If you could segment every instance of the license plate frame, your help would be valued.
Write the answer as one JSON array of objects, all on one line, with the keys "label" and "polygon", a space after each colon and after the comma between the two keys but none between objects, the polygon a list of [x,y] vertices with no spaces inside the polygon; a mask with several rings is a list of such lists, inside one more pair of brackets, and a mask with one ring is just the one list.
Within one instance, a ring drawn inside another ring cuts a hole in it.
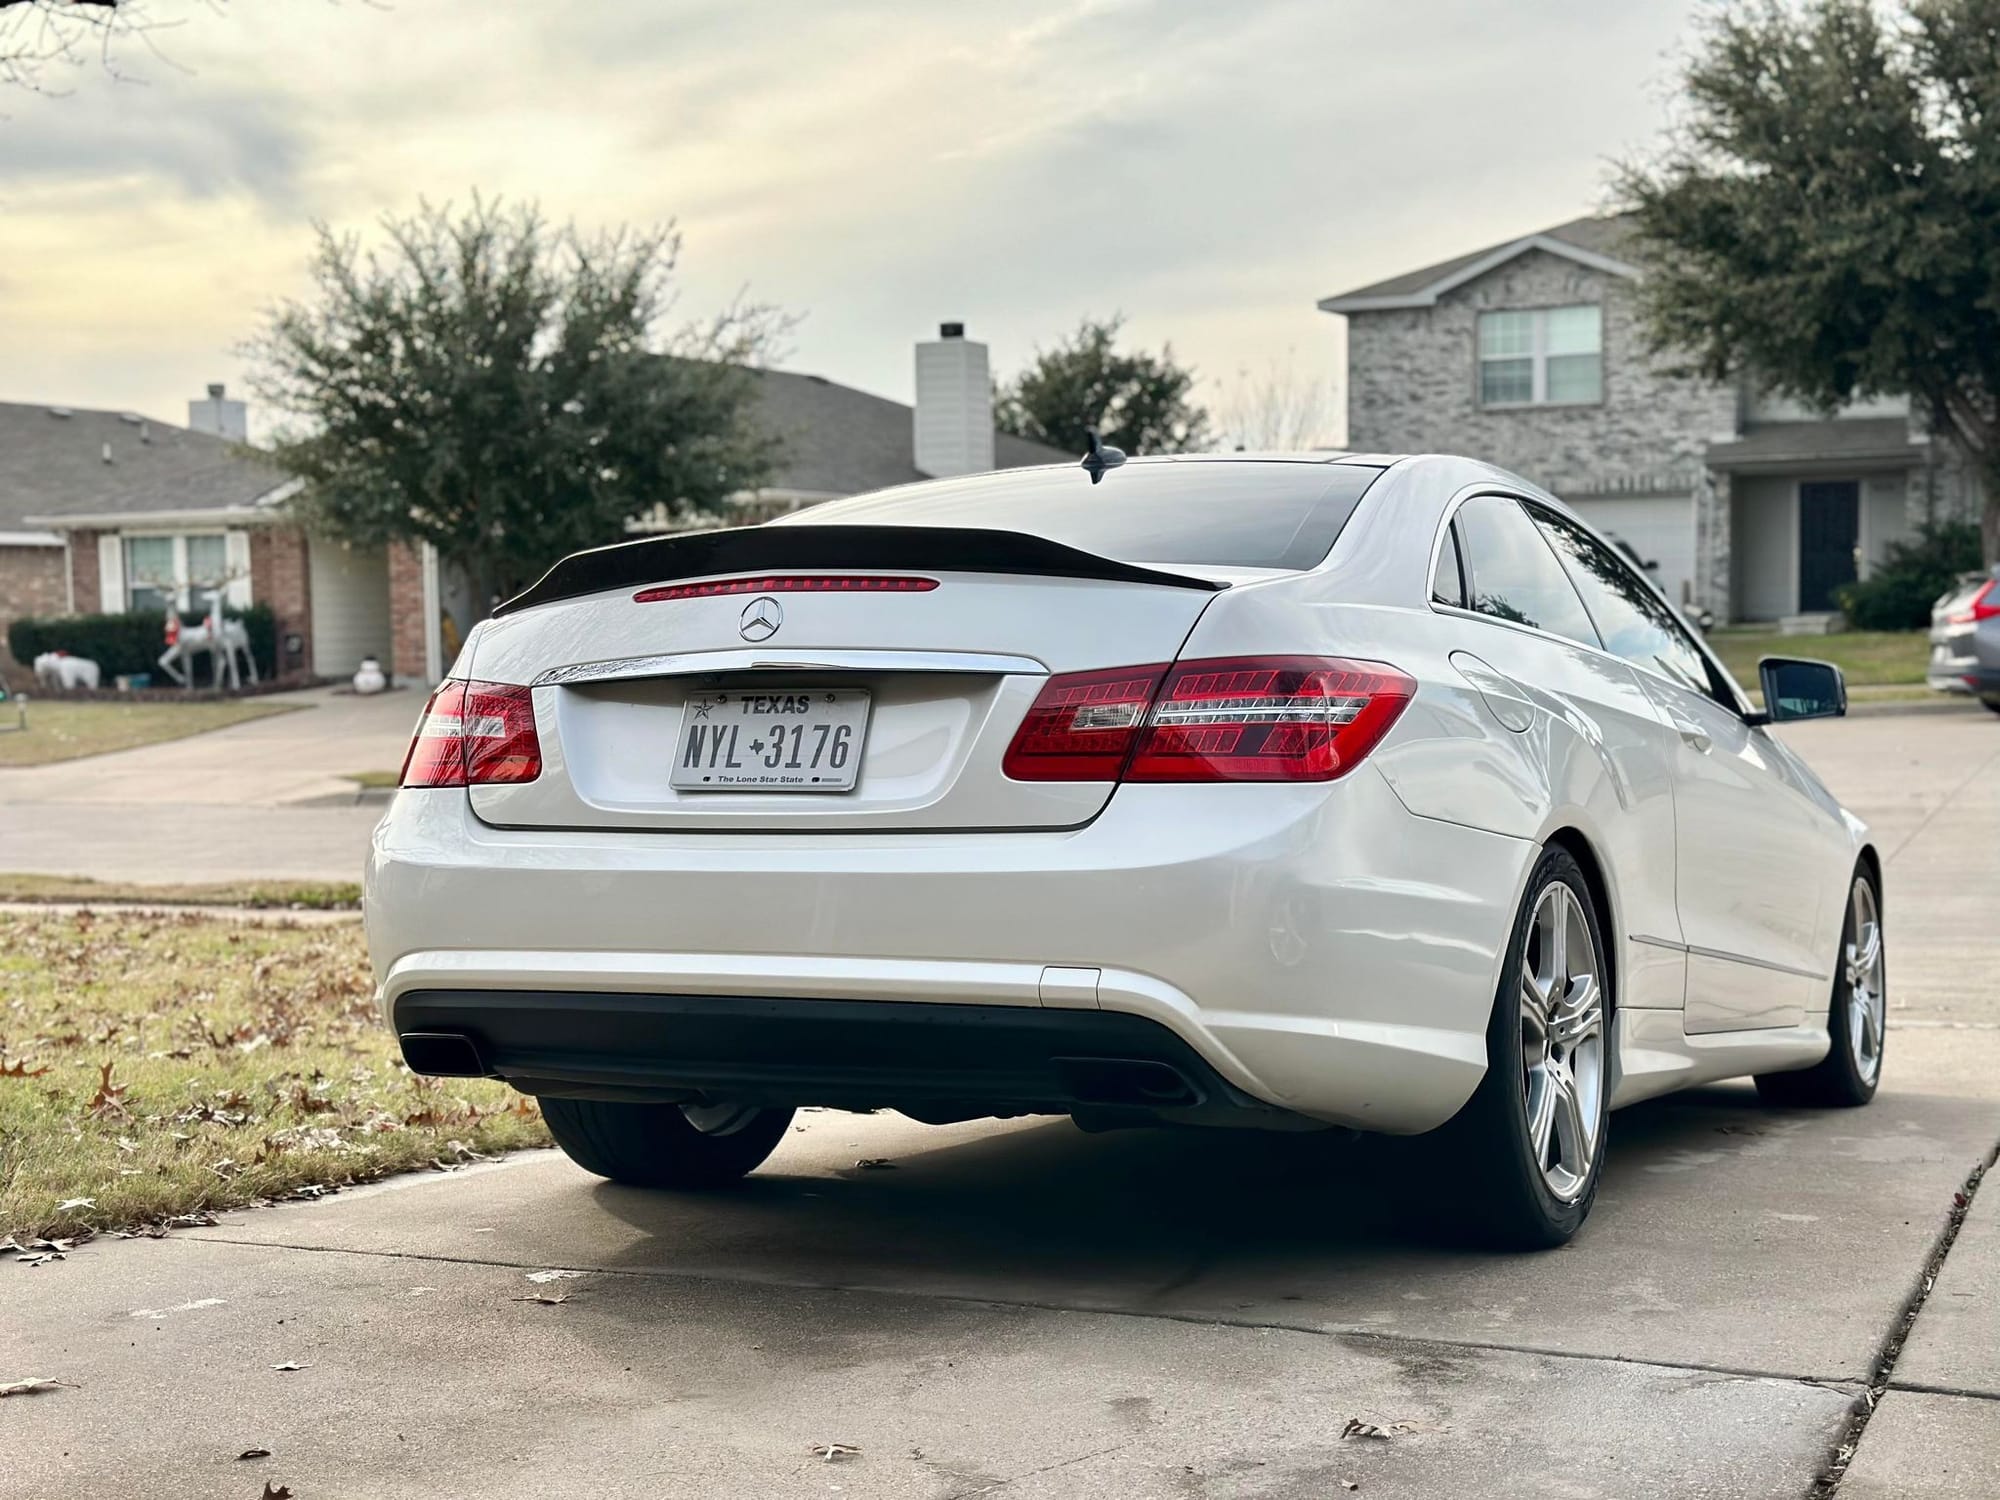
[{"label": "license plate frame", "polygon": [[685,703],[674,744],[669,783],[677,793],[796,793],[847,794],[856,790],[872,709],[873,691],[859,688],[729,688],[692,692]]}]

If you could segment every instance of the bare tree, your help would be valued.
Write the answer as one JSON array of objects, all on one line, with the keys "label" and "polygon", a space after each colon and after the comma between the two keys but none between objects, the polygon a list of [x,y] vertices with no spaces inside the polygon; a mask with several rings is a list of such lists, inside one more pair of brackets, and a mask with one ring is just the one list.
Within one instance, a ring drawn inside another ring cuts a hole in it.
[{"label": "bare tree", "polygon": [[48,92],[46,80],[50,70],[80,68],[94,62],[117,75],[119,47],[136,41],[151,49],[150,33],[172,23],[157,19],[148,0],[0,0],[0,86],[15,86],[38,92]]},{"label": "bare tree", "polygon": [[1342,424],[1336,381],[1299,370],[1295,351],[1288,350],[1283,360],[1272,358],[1259,375],[1241,368],[1220,406],[1220,435],[1227,448],[1257,451],[1300,451],[1338,446]]}]

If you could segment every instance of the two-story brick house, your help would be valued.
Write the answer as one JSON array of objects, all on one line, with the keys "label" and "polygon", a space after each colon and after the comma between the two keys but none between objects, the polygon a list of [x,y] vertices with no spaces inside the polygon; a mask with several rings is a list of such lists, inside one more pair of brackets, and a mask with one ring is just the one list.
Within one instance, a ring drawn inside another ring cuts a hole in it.
[{"label": "two-story brick house", "polygon": [[1632,295],[1642,271],[1629,256],[1630,227],[1620,218],[1584,218],[1320,300],[1318,307],[1348,319],[1349,446],[1366,451],[1442,451],[1484,458],[1541,483],[1642,556],[1671,597],[1724,619],[1771,620],[1831,613],[1836,589],[1866,572],[1926,517],[1977,516],[1976,488],[1948,444],[1931,442],[1900,399],[1853,405],[1829,420],[1754,391],[1679,377],[1646,350]]}]

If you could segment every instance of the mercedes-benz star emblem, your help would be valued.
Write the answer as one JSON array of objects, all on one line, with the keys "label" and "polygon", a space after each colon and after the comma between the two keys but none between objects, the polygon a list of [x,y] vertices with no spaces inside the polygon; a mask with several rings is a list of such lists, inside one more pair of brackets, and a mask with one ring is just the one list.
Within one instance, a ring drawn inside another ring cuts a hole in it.
[{"label": "mercedes-benz star emblem", "polygon": [[760,596],[747,603],[740,617],[739,632],[747,642],[762,642],[775,635],[783,623],[783,610],[777,600],[769,596]]}]

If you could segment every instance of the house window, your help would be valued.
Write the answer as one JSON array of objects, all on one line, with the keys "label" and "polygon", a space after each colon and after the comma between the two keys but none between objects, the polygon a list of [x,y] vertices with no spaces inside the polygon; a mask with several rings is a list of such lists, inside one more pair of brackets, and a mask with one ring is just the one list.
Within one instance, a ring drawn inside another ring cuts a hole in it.
[{"label": "house window", "polygon": [[206,610],[213,592],[228,580],[228,548],[224,534],[127,536],[124,540],[127,608],[134,612],[164,613],[170,606],[186,611]]},{"label": "house window", "polygon": [[1478,375],[1481,406],[1596,403],[1603,399],[1602,310],[1596,303],[1568,307],[1484,312],[1478,318]]}]

